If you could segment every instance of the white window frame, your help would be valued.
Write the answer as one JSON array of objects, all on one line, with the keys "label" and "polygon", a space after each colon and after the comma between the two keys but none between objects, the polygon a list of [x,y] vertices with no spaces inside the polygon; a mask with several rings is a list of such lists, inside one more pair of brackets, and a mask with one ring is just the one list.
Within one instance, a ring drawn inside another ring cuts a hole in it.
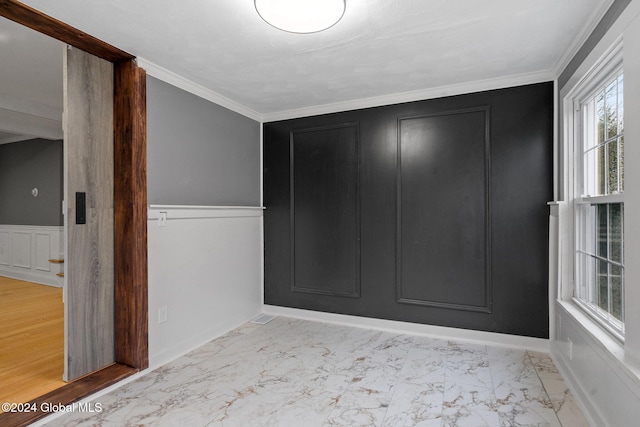
[{"label": "white window frame", "polygon": [[577,297],[579,284],[577,270],[579,268],[578,251],[581,235],[578,229],[581,224],[578,217],[581,205],[587,204],[624,203],[624,193],[619,193],[597,196],[581,194],[584,158],[583,143],[583,118],[582,103],[591,98],[611,79],[623,70],[623,45],[621,37],[614,44],[603,56],[563,99],[565,148],[567,155],[566,175],[567,181],[566,190],[572,214],[570,221],[573,236],[570,260],[572,273],[571,283],[563,282],[564,287],[568,285],[572,289],[562,289],[560,294],[566,296],[582,311],[606,332],[620,342],[624,343],[624,322],[621,326],[615,322],[609,323],[606,317],[601,315],[591,304]]}]

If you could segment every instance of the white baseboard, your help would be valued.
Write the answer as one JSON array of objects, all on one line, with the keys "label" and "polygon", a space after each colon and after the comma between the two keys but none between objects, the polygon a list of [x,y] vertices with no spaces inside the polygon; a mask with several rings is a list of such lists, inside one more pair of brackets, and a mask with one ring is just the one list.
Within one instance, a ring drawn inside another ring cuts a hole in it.
[{"label": "white baseboard", "polygon": [[468,342],[485,345],[515,348],[540,352],[549,353],[549,340],[544,339],[497,333],[429,325],[405,322],[338,314],[282,307],[264,304],[262,309],[263,313],[267,314],[355,327],[380,330],[394,333],[425,336],[442,339]]},{"label": "white baseboard", "polygon": [[2,276],[18,280],[30,282],[34,283],[58,288],[62,288],[63,286],[62,278],[55,276],[53,277],[49,274],[31,271],[19,271],[15,269],[6,269],[0,266],[0,276]]}]

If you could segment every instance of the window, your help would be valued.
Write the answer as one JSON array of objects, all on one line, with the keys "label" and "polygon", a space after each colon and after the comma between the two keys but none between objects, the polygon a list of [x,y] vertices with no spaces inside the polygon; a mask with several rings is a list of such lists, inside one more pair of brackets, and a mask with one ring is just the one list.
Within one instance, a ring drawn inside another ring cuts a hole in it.
[{"label": "window", "polygon": [[617,55],[600,69],[595,75],[590,77],[580,93],[573,101],[576,108],[574,119],[576,125],[575,162],[575,225],[576,229],[575,296],[577,303],[611,332],[620,338],[624,336],[624,142],[624,109],[623,105],[624,81],[620,55]]}]

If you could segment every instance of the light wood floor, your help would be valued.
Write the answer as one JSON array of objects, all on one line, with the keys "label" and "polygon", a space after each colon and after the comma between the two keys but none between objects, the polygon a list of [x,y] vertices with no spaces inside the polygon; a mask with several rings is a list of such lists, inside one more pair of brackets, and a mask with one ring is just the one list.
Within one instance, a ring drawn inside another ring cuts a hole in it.
[{"label": "light wood floor", "polygon": [[24,403],[66,384],[62,381],[64,338],[62,289],[8,278],[0,276],[0,403],[7,402]]}]

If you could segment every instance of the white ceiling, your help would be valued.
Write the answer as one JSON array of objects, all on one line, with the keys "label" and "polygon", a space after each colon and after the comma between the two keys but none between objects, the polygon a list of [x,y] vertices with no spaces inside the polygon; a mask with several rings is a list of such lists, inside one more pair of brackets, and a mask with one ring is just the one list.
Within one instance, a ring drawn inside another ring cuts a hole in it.
[{"label": "white ceiling", "polygon": [[349,0],[343,20],[325,32],[304,35],[282,32],[266,24],[255,12],[252,0],[109,0],[22,0],[27,4],[133,54],[140,57],[151,75],[164,71],[180,76],[204,90],[226,97],[257,117],[270,117],[295,110],[389,96],[401,93],[421,93],[438,88],[450,88],[475,82],[524,81],[532,82],[553,79],[603,15],[612,0]]},{"label": "white ceiling", "polygon": [[0,19],[0,144],[14,142],[35,137],[58,139],[62,137],[61,121],[63,97],[63,53],[64,45],[60,42],[2,18]]}]

